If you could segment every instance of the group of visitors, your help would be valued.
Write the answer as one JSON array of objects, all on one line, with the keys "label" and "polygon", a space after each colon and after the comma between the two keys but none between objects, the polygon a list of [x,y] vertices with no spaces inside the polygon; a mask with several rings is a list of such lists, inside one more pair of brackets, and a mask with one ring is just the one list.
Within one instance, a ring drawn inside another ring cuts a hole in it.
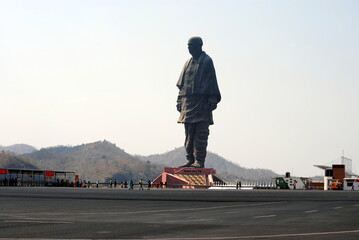
[{"label": "group of visitors", "polygon": [[[100,183],[99,180],[94,183],[89,180],[79,179],[75,179],[75,181],[71,181],[62,179],[57,179],[54,181],[46,182],[45,186],[62,187],[90,188],[97,188],[107,186],[110,188],[116,188],[118,187],[131,190],[133,190],[137,184],[138,190],[143,190],[146,186],[148,191],[152,188],[167,188],[167,182],[160,182],[154,183],[149,179],[146,183],[141,179],[136,183],[132,179],[128,181],[122,181],[118,183],[116,179],[110,179],[108,182]],[[11,178],[9,179],[5,178],[0,180],[0,186],[22,186],[20,178]]]},{"label": "group of visitors", "polygon": [[1,181],[0,182],[0,186],[21,186],[21,182],[20,178],[10,178],[9,180],[6,178],[5,178]]},{"label": "group of visitors", "polygon": [[[133,180],[131,179],[132,180],[121,182],[120,183],[120,188],[128,188],[129,190],[133,190],[135,184]],[[116,188],[117,184],[117,181],[115,180],[110,179],[109,182],[109,187],[112,188]],[[142,179],[141,178],[138,182],[138,189],[140,190],[144,190],[143,186],[145,185]],[[147,188],[149,191],[152,185],[152,184],[151,180],[148,180],[147,187]]]},{"label": "group of visitors", "polygon": [[83,188],[89,188],[91,187],[91,183],[88,179],[88,181],[80,179],[76,179],[75,182],[74,187]]},{"label": "group of visitors", "polygon": [[[103,183],[103,185],[108,185],[109,188],[117,188],[117,185],[119,185],[119,187],[124,189],[133,190],[135,189],[135,185],[137,185],[139,191],[140,190],[144,190],[144,189],[147,185],[147,190],[151,190],[150,189],[155,187],[158,188],[165,188],[167,187],[167,183],[161,182],[159,182],[155,184],[150,180],[147,181],[147,183],[142,180],[144,179],[140,179],[136,184],[132,179],[128,181],[122,181],[119,183],[117,183],[117,180],[110,179],[108,183]],[[98,187],[98,182],[97,185],[96,187]]]},{"label": "group of visitors", "polygon": [[60,179],[62,180],[57,179],[57,181],[56,179],[57,183],[56,185],[60,187],[72,187],[74,186],[74,182],[71,181],[71,182],[68,180]]},{"label": "group of visitors", "polygon": [[74,182],[67,180],[61,179],[56,179],[56,181],[44,181],[44,179],[39,179],[28,181],[30,180],[23,180],[19,177],[9,178],[9,180],[6,176],[4,179],[0,179],[0,186],[25,186],[44,186],[63,187],[74,187]]}]

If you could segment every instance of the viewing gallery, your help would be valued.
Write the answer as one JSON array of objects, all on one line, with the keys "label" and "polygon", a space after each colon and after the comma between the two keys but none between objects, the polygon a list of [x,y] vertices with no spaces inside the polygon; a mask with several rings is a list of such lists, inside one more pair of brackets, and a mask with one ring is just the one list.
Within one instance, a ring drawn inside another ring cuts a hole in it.
[{"label": "viewing gallery", "polygon": [[56,171],[33,169],[16,169],[8,168],[6,169],[0,169],[0,186],[65,186],[69,186],[73,185],[73,182],[75,178],[75,172],[65,171]]}]

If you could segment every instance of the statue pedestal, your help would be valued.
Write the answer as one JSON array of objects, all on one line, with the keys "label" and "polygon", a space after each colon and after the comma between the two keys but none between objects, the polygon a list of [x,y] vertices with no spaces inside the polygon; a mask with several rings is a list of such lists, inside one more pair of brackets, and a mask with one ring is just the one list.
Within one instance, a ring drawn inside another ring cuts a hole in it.
[{"label": "statue pedestal", "polygon": [[219,178],[215,175],[217,170],[210,168],[190,168],[176,167],[178,168],[165,167],[163,173],[159,176],[153,181],[154,187],[179,188],[197,188],[206,189],[213,186],[214,182],[225,182]]}]

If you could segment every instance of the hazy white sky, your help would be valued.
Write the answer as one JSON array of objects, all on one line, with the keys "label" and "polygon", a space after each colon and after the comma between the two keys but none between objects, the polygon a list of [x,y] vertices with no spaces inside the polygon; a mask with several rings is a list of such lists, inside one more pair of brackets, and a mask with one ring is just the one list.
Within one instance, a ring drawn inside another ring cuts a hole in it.
[{"label": "hazy white sky", "polygon": [[176,0],[78,1],[29,1],[1,0],[0,5],[0,120],[0,145],[24,143],[40,148],[58,145],[75,145],[107,139],[130,153],[145,155],[165,152],[184,144],[184,126],[177,123],[178,113],[175,106],[178,91],[175,85],[184,63],[190,56],[187,50],[187,38],[197,35],[204,39],[203,49],[213,58],[223,99],[214,113],[215,125],[211,126],[208,149],[244,167],[271,169],[281,174],[290,171],[299,176],[310,176],[323,173],[312,164],[329,164],[340,159],[343,149],[346,156],[353,159],[354,171],[359,172],[359,13],[359,1],[311,1],[202,0],[190,1]]}]

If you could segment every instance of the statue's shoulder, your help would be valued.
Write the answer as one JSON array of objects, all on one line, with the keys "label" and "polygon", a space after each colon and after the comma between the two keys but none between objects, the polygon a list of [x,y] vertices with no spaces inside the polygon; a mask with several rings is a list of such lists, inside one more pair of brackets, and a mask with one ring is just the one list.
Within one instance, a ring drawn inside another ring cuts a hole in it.
[{"label": "statue's shoulder", "polygon": [[185,69],[185,67],[186,69],[189,64],[191,60],[191,58],[187,60],[186,61],[183,68]]},{"label": "statue's shoulder", "polygon": [[205,52],[203,52],[203,61],[212,61],[212,58]]},{"label": "statue's shoulder", "polygon": [[213,61],[211,57],[207,54],[204,52],[202,62],[204,63],[202,64],[209,65],[213,65]]}]

